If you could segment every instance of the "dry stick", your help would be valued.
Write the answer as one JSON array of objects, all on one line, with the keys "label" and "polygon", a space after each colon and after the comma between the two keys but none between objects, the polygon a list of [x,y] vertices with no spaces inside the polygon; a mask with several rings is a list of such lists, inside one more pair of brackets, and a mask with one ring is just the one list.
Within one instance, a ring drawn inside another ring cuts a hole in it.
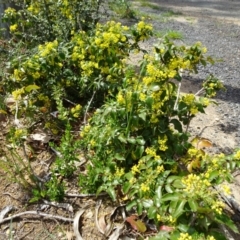
[{"label": "dry stick", "polygon": [[205,91],[205,90],[206,89],[202,88],[194,95],[196,96]]},{"label": "dry stick", "polygon": [[[174,105],[174,110],[177,110],[178,106],[177,106],[180,94],[181,86],[181,80],[178,85],[177,97]],[[183,69],[180,69],[179,72],[180,77],[182,78],[183,73]]]},{"label": "dry stick", "polygon": [[98,194],[73,194],[69,193],[64,195],[66,197],[78,197],[82,198],[87,197],[92,197],[105,196],[108,194],[106,193],[101,193],[97,195]]},{"label": "dry stick", "polygon": [[177,96],[174,106],[174,110],[177,110],[178,106],[178,102],[180,94],[181,84],[181,82],[179,82],[178,87]]},{"label": "dry stick", "polygon": [[22,212],[11,216],[3,219],[0,222],[0,224],[6,222],[11,221],[16,218],[20,217],[24,215],[30,214],[31,215],[36,215],[45,217],[51,219],[56,219],[69,222],[73,222],[73,219],[69,218],[66,218],[62,216],[49,214],[44,213],[36,211],[25,211],[27,212]]},{"label": "dry stick", "polygon": [[88,111],[91,104],[96,93],[96,92],[95,90],[87,106],[84,116],[84,125],[86,125],[86,120]]}]

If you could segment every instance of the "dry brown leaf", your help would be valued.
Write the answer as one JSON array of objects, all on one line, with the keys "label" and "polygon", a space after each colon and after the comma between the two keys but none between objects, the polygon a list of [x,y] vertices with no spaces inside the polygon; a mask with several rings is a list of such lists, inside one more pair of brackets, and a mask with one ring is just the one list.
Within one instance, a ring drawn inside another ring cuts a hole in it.
[{"label": "dry brown leaf", "polygon": [[212,147],[213,144],[212,143],[209,139],[200,137],[195,137],[191,142],[193,146],[199,150],[205,147]]},{"label": "dry brown leaf", "polygon": [[76,236],[76,240],[83,240],[83,239],[79,231],[79,222],[82,215],[85,211],[85,209],[80,209],[75,215],[73,225],[74,235]]}]

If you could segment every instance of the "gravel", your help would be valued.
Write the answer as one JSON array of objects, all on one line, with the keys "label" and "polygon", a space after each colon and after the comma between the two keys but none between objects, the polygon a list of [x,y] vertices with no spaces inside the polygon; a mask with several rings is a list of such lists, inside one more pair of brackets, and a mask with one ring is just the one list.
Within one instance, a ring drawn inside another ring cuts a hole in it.
[{"label": "gravel", "polygon": [[[213,65],[199,68],[199,73],[191,79],[194,83],[195,81],[197,85],[211,73],[223,81],[226,91],[219,92],[215,98],[219,104],[216,108],[216,110],[222,122],[224,122],[224,131],[229,133],[230,132],[236,143],[236,147],[240,145],[240,122],[239,118],[240,114],[240,26],[223,20],[200,15],[198,14],[197,21],[195,21],[186,15],[177,15],[164,21],[161,17],[162,11],[158,9],[148,8],[143,8],[139,7],[140,11],[152,16],[154,30],[159,31],[173,30],[182,33],[184,37],[184,43],[188,45],[200,41],[208,50],[208,54],[219,60]],[[155,41],[152,39],[149,45],[153,45]]]}]

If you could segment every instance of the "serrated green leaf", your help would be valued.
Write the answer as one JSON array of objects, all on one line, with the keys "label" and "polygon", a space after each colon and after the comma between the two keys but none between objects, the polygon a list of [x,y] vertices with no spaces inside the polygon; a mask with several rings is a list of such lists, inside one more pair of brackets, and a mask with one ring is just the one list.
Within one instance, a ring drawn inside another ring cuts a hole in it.
[{"label": "serrated green leaf", "polygon": [[180,132],[182,133],[182,125],[179,120],[175,119],[173,119],[169,122],[173,124],[175,129]]},{"label": "serrated green leaf", "polygon": [[137,138],[136,140],[139,145],[144,145],[145,144],[145,140],[141,138]]},{"label": "serrated green leaf", "polygon": [[169,184],[178,179],[182,179],[181,178],[180,176],[173,175],[168,177],[166,182],[168,183],[166,184]]},{"label": "serrated green leaf", "polygon": [[160,231],[157,235],[149,239],[150,240],[167,240],[171,237],[170,236],[169,232],[165,231]]},{"label": "serrated green leaf", "polygon": [[143,203],[140,201],[138,201],[137,204],[137,211],[138,215],[142,215],[143,209]]},{"label": "serrated green leaf", "polygon": [[181,224],[181,223],[177,225],[177,228],[182,232],[187,232],[189,229],[189,225],[187,224]]},{"label": "serrated green leaf", "polygon": [[127,194],[132,185],[130,182],[125,182],[123,185],[122,189],[124,194]]},{"label": "serrated green leaf", "polygon": [[210,182],[219,176],[219,171],[215,170],[216,171],[212,171],[210,174],[209,179]]},{"label": "serrated green leaf", "polygon": [[194,200],[190,200],[192,199],[188,200],[188,203],[192,211],[195,212],[197,211],[198,205],[196,201]]},{"label": "serrated green leaf", "polygon": [[154,92],[159,91],[160,90],[160,86],[156,85],[152,85],[154,86],[151,86],[151,90]]},{"label": "serrated green leaf", "polygon": [[125,159],[126,158],[118,153],[116,154],[115,154],[114,158],[120,161],[124,161]]},{"label": "serrated green leaf", "polygon": [[239,233],[238,229],[232,220],[225,214],[220,214],[222,215],[217,215],[216,219],[218,222],[223,224],[230,228],[230,229],[236,233]]},{"label": "serrated green leaf", "polygon": [[114,188],[110,187],[109,186],[106,190],[106,191],[112,199],[114,202],[116,199],[116,194]]},{"label": "serrated green leaf", "polygon": [[175,189],[176,188],[180,189],[185,188],[185,185],[183,183],[181,178],[177,179],[172,183],[172,185]]},{"label": "serrated green leaf", "polygon": [[25,91],[28,92],[33,91],[31,90],[36,90],[40,89],[40,87],[36,85],[27,85],[29,86],[25,87]]},{"label": "serrated green leaf", "polygon": [[62,52],[60,52],[59,55],[60,58],[64,60],[65,58],[65,54]]},{"label": "serrated green leaf", "polygon": [[181,199],[182,195],[179,193],[173,192],[175,193],[168,193],[164,195],[161,199],[162,202],[167,201],[176,201],[180,199]]},{"label": "serrated green leaf", "polygon": [[154,202],[150,199],[144,199],[142,202],[142,203],[145,209],[146,208],[149,208],[154,205],[153,204]]},{"label": "serrated green leaf", "polygon": [[222,232],[213,231],[212,229],[211,233],[211,237],[212,235],[215,239],[220,240],[227,240],[229,239],[225,237],[222,233]]},{"label": "serrated green leaf", "polygon": [[157,187],[155,192],[158,199],[161,199],[162,195],[162,186],[159,186]]},{"label": "serrated green leaf", "polygon": [[153,219],[154,218],[157,211],[156,207],[155,206],[151,206],[147,211],[149,219]]},{"label": "serrated green leaf", "polygon": [[169,213],[172,214],[173,214],[174,210],[175,211],[178,201],[179,200],[175,201],[171,201],[169,205]]},{"label": "serrated green leaf", "polygon": [[178,201],[175,211],[173,211],[172,215],[174,218],[178,218],[180,216],[185,212],[184,207],[187,201],[183,199],[182,199]]},{"label": "serrated green leaf", "polygon": [[150,108],[151,108],[154,101],[152,97],[147,97],[145,103],[146,101],[147,106]]},{"label": "serrated green leaf", "polygon": [[174,192],[170,184],[168,184],[165,186],[165,190],[169,193],[173,193]]},{"label": "serrated green leaf", "polygon": [[146,112],[143,112],[138,115],[139,117],[140,118],[144,121],[146,121],[146,116],[147,116]]},{"label": "serrated green leaf", "polygon": [[132,144],[136,144],[136,139],[132,137],[133,138],[128,138],[127,141],[128,142]]},{"label": "serrated green leaf", "polygon": [[126,207],[127,212],[128,211],[132,209],[133,207],[137,205],[137,201],[136,200],[132,200],[134,201],[129,202]]},{"label": "serrated green leaf", "polygon": [[119,136],[118,137],[119,141],[126,144],[127,143],[127,139],[122,135],[121,135]]},{"label": "serrated green leaf", "polygon": [[145,149],[144,146],[137,146],[135,153],[137,158],[139,159],[142,157],[142,153],[143,154]]}]

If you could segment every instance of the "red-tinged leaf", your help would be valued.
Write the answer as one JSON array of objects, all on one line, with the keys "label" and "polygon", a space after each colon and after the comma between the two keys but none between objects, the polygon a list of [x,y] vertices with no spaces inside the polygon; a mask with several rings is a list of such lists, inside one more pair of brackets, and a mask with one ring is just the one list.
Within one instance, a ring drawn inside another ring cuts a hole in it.
[{"label": "red-tinged leaf", "polygon": [[165,231],[170,232],[174,230],[174,227],[166,226],[167,225],[163,225],[161,226],[160,227],[160,231]]},{"label": "red-tinged leaf", "polygon": [[126,222],[128,222],[134,230],[138,231],[142,233],[146,232],[147,228],[145,224],[146,223],[144,223],[140,220],[137,219],[137,216],[133,215],[130,215],[132,216],[126,218]]}]

